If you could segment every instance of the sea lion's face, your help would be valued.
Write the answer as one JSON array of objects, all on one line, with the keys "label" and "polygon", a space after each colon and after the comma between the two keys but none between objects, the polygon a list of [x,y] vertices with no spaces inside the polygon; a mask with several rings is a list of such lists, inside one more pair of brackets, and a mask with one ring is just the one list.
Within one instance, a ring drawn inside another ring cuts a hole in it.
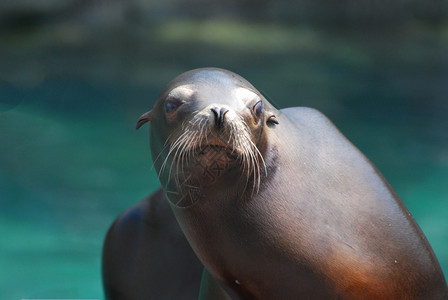
[{"label": "sea lion's face", "polygon": [[266,123],[276,124],[275,116],[265,110],[266,104],[270,106],[260,93],[251,85],[235,74],[213,69],[187,72],[169,84],[156,103],[150,117],[151,125],[151,146],[154,163],[160,180],[173,204],[184,207],[194,204],[208,191],[223,185],[235,185],[242,181],[254,192],[258,189],[265,166],[263,156],[265,127]]}]

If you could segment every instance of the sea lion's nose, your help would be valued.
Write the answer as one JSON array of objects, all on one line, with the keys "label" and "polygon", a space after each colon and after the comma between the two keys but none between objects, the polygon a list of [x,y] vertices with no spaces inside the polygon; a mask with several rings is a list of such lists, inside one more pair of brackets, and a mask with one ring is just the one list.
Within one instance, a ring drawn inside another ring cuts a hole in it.
[{"label": "sea lion's nose", "polygon": [[229,110],[228,108],[224,107],[213,107],[211,108],[210,108],[213,113],[215,117],[215,125],[217,129],[221,129],[224,123],[224,119],[225,115]]}]

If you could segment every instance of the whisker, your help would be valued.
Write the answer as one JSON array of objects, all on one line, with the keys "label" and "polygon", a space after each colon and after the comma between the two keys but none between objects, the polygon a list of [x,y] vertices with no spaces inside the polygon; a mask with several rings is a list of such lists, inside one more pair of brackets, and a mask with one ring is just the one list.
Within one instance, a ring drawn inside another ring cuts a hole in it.
[{"label": "whisker", "polygon": [[[168,179],[172,179],[179,188],[188,183],[188,179],[193,174],[188,174],[189,168],[194,167],[196,162],[198,151],[203,151],[203,145],[209,144],[209,140],[214,138],[213,126],[211,126],[207,117],[197,114],[194,117],[182,123],[181,129],[169,135],[162,150],[155,159],[153,165],[167,152],[166,157],[162,163],[158,174],[160,178],[163,173]],[[267,174],[267,167],[264,158],[257,146],[253,141],[253,137],[249,127],[241,117],[227,123],[222,134],[231,154],[236,156],[237,163],[241,169],[241,175],[246,177],[244,186],[244,190],[251,188],[251,194],[259,193],[262,181],[262,177]]]},{"label": "whisker", "polygon": [[169,179],[171,176],[171,172],[174,165],[176,166],[175,169],[175,175],[176,173],[175,180],[177,186],[180,183],[179,178],[179,173],[180,175],[179,169],[179,165],[181,162],[181,166],[183,170],[183,163],[182,159],[183,155],[181,155],[185,152],[185,148],[189,145],[188,144],[191,139],[191,135],[192,135],[190,131],[186,131],[183,135],[184,135],[177,146],[175,147],[177,148],[174,154],[173,161],[173,162],[170,168]]},{"label": "whisker", "polygon": [[[159,172],[158,176],[160,177],[163,172],[165,168],[169,158],[171,154],[175,151],[178,146],[182,141],[182,139],[184,139],[187,132],[183,132],[185,133],[182,133],[170,147],[170,149],[159,171]],[[168,177],[169,178],[170,178],[171,172],[171,168],[170,166],[170,171]]]}]

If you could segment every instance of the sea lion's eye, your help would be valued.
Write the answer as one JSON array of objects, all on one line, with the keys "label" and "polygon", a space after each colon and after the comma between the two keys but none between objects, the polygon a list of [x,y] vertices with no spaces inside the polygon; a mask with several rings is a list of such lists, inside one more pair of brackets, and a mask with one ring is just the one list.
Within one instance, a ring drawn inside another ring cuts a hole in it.
[{"label": "sea lion's eye", "polygon": [[170,100],[172,99],[165,101],[165,109],[167,113],[170,113],[175,111],[182,103],[181,101],[175,100]]},{"label": "sea lion's eye", "polygon": [[252,109],[254,114],[255,114],[255,116],[259,117],[263,114],[264,110],[262,101],[261,100],[259,101],[254,105]]},{"label": "sea lion's eye", "polygon": [[177,105],[174,105],[176,104],[170,102],[166,102],[165,106],[166,112],[173,112],[175,109],[176,111]]}]

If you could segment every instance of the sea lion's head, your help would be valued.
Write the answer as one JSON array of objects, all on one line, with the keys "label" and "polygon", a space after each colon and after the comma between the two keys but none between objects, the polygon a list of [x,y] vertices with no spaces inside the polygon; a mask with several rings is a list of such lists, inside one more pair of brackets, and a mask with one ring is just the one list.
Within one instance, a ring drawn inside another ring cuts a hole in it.
[{"label": "sea lion's head", "polygon": [[171,202],[178,206],[189,206],[197,202],[207,190],[218,188],[222,184],[230,185],[245,182],[244,189],[250,188],[252,192],[257,192],[262,177],[266,171],[264,156],[266,145],[266,130],[278,124],[274,109],[258,90],[243,78],[236,74],[222,69],[208,68],[193,70],[180,75],[170,82],[158,98],[152,110],[142,115],[137,122],[137,129],[147,122],[151,121],[151,131],[150,138],[153,161],[161,182]]}]

